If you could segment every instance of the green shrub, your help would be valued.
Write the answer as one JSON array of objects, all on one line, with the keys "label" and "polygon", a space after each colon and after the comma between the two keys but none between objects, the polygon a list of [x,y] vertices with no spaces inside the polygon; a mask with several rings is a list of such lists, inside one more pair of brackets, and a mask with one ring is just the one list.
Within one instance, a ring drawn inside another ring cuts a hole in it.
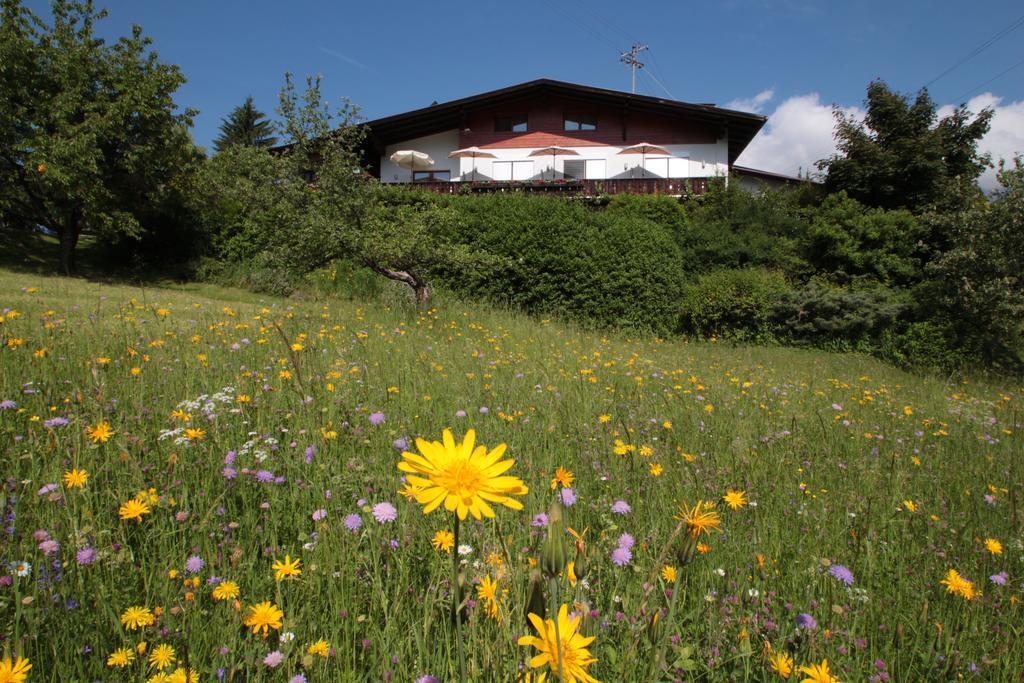
[{"label": "green shrub", "polygon": [[772,320],[774,311],[779,302],[790,290],[782,273],[759,268],[738,269],[722,270],[702,275],[684,287],[681,303],[681,327],[684,332],[700,336],[717,336],[732,340],[766,342],[773,338]]},{"label": "green shrub", "polygon": [[874,344],[911,306],[906,294],[879,285],[859,287],[855,289],[839,287],[819,280],[815,280],[789,293],[778,302],[774,314],[781,336],[792,341],[840,350],[853,349],[867,351],[874,348]]}]

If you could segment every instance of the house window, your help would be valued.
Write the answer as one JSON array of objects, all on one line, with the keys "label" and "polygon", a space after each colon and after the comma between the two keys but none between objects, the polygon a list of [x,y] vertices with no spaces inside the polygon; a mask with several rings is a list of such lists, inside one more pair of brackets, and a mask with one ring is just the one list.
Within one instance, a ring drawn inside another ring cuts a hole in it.
[{"label": "house window", "polygon": [[593,115],[571,114],[566,114],[564,117],[564,131],[597,131],[597,117]]},{"label": "house window", "polygon": [[567,179],[581,180],[586,179],[606,179],[606,175],[605,160],[601,159],[592,160],[588,159],[584,160],[567,160],[562,163],[564,163],[564,177]]},{"label": "house window", "polygon": [[430,170],[428,171],[415,171],[413,174],[413,182],[430,182],[432,181],[443,182],[450,181],[450,170]]},{"label": "house window", "polygon": [[498,117],[495,120],[495,132],[513,132],[515,133],[527,132],[528,128],[527,119],[527,115],[522,115]]}]

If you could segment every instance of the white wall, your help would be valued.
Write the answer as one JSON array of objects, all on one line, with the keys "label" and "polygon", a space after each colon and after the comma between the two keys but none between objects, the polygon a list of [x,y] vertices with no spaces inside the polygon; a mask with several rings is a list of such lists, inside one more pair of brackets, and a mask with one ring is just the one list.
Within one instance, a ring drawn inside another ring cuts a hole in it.
[{"label": "white wall", "polygon": [[[579,156],[557,156],[554,161],[555,179],[563,176],[565,159],[603,161],[605,178],[665,177],[668,172],[665,167],[671,168],[671,177],[710,177],[728,175],[728,156],[727,141],[723,139],[714,144],[662,145],[672,156],[628,154],[620,156],[621,147],[568,147],[577,152]],[[388,157],[397,150],[411,149],[427,153],[435,160],[433,170],[450,169],[452,180],[472,180],[473,159],[449,159],[446,154],[458,148],[458,130],[444,132],[387,146],[381,162],[381,181],[386,182],[410,182],[411,172],[390,162]],[[533,161],[533,179],[551,179],[552,155],[529,157],[534,148],[487,148],[496,158],[475,158],[477,180],[494,179],[493,163],[504,161]],[[587,164],[589,169],[600,168],[602,164]],[[643,161],[647,172],[640,167]]]}]

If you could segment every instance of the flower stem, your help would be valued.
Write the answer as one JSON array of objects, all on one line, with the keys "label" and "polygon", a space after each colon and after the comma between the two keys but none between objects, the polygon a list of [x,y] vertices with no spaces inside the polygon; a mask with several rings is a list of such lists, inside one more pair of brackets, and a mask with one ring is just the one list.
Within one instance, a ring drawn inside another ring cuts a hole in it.
[{"label": "flower stem", "polygon": [[[671,630],[676,608],[683,569],[681,566],[677,572],[673,586],[668,615],[665,623],[666,627],[666,636],[671,638]],[[654,667],[659,667],[664,654],[665,645],[664,638],[660,638],[656,650],[656,654],[653,664]]]},{"label": "flower stem", "polygon": [[553,576],[549,581],[551,597],[551,611],[553,618],[555,634],[558,672],[559,680],[564,681],[564,677],[562,659],[562,643],[560,635],[559,620],[560,607],[558,597],[559,588],[557,576]]},{"label": "flower stem", "polygon": [[454,516],[454,546],[452,554],[452,584],[451,619],[454,625],[459,666],[459,683],[464,683],[466,679],[465,670],[465,661],[459,612],[459,606],[461,602],[461,590],[458,579],[458,567],[459,563],[458,556],[460,525],[460,520],[457,513]]}]

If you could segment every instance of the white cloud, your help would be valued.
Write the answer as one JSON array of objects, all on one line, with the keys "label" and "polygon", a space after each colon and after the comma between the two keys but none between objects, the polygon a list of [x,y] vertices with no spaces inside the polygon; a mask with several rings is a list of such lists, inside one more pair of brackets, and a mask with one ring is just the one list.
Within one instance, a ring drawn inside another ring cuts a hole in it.
[{"label": "white cloud", "polygon": [[[762,170],[794,175],[801,171],[814,170],[814,162],[829,156],[835,152],[835,143],[833,138],[834,120],[832,106],[822,103],[817,93],[789,97],[771,113],[765,126],[737,160],[737,164]],[[842,111],[861,119],[864,113],[854,106]]]},{"label": "white cloud", "polygon": [[732,100],[725,105],[725,108],[743,112],[760,113],[763,105],[772,100],[774,96],[774,89],[770,88],[760,92],[752,98],[740,98]]},{"label": "white cloud", "polygon": [[[791,97],[781,102],[769,116],[768,122],[735,163],[739,165],[780,173],[794,175],[801,171],[814,170],[814,163],[835,153],[833,106],[822,103],[817,93]],[[1004,159],[1010,162],[1016,154],[1024,154],[1024,100],[1003,104],[1003,99],[991,93],[985,93],[972,98],[968,103],[968,110],[977,113],[987,106],[994,110],[990,131],[979,143],[979,151],[990,154],[994,162]],[[748,100],[738,99],[728,105],[741,104],[750,105],[769,102],[772,96],[762,97],[773,91],[767,90]],[[994,169],[982,175],[980,183],[984,190],[992,190],[996,185]],[[842,109],[844,113],[861,119],[865,112],[858,107],[847,107]],[[939,117],[948,116],[954,109],[953,105],[943,105],[937,109]]]}]

